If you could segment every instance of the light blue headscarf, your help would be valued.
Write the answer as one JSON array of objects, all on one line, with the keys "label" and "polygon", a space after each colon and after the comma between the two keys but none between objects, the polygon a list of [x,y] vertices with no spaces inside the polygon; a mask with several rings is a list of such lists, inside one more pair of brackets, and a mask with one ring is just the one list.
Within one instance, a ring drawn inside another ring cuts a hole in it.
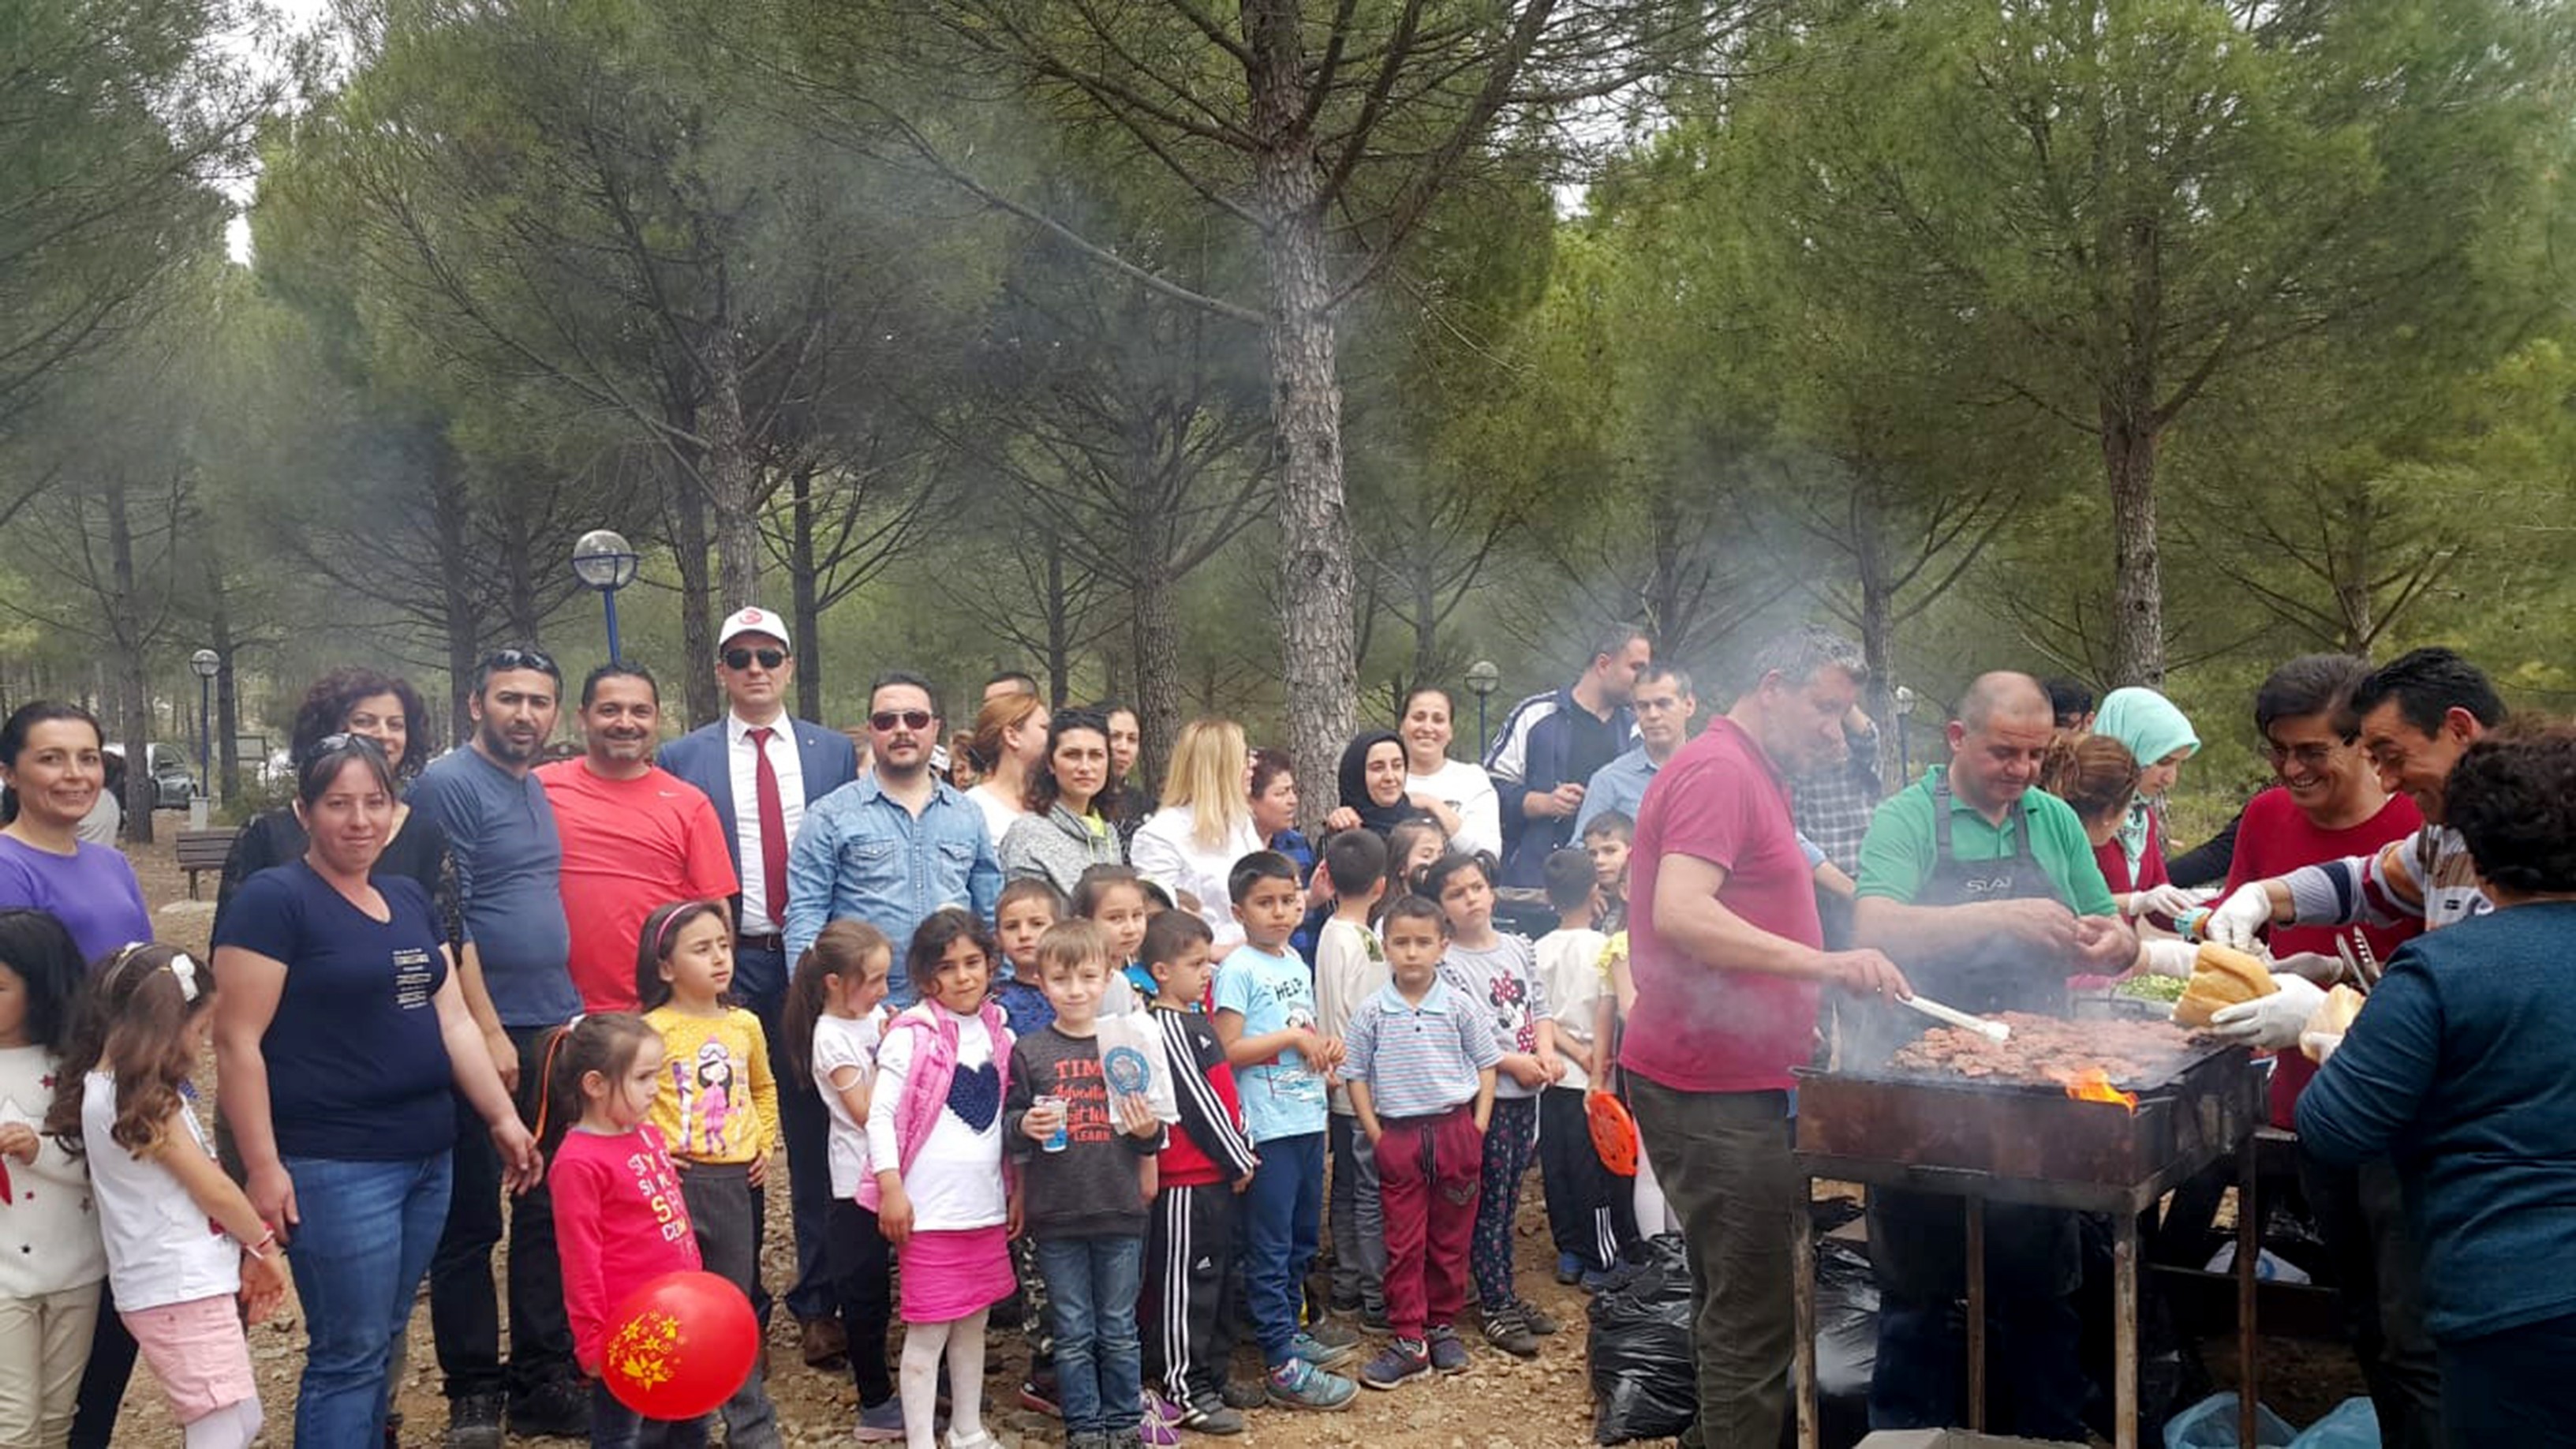
[{"label": "light blue headscarf", "polygon": [[[2094,732],[2117,741],[2129,750],[2142,771],[2177,751],[2194,754],[2202,746],[2186,716],[2160,693],[2141,687],[2123,687],[2103,698],[2094,722]],[[2134,798],[2117,836],[2134,878],[2147,846],[2150,804],[2142,794]]]}]

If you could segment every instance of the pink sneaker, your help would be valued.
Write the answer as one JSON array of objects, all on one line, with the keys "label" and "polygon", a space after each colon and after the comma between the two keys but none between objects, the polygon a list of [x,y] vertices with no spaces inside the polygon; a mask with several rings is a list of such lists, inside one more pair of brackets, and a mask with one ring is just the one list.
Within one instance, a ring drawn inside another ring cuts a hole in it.
[{"label": "pink sneaker", "polygon": [[1180,1426],[1186,1416],[1186,1410],[1164,1398],[1149,1388],[1143,1395],[1145,1418],[1149,1421],[1158,1421],[1174,1427]]},{"label": "pink sneaker", "polygon": [[1149,1409],[1140,1422],[1139,1435],[1142,1444],[1151,1449],[1178,1449],[1182,1441],[1180,1430]]}]

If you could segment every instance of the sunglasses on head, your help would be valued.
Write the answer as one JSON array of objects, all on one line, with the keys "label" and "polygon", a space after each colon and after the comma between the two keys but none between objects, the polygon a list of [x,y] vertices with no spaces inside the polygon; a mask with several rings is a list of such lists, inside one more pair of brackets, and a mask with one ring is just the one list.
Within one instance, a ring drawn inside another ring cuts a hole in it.
[{"label": "sunglasses on head", "polygon": [[898,727],[917,732],[927,729],[933,721],[933,715],[925,710],[884,711],[871,714],[869,721],[871,728],[879,732],[891,732]]},{"label": "sunglasses on head", "polygon": [[727,667],[737,671],[747,670],[755,659],[764,670],[774,671],[781,667],[788,656],[785,649],[737,647],[726,650],[721,657]]},{"label": "sunglasses on head", "polygon": [[315,746],[317,755],[333,753],[351,749],[361,749],[369,753],[382,754],[383,748],[379,741],[369,736],[348,732],[341,732],[322,737]]},{"label": "sunglasses on head", "polygon": [[485,674],[520,669],[537,670],[559,679],[561,675],[559,667],[549,655],[538,649],[513,647],[499,650],[486,657],[483,666]]}]

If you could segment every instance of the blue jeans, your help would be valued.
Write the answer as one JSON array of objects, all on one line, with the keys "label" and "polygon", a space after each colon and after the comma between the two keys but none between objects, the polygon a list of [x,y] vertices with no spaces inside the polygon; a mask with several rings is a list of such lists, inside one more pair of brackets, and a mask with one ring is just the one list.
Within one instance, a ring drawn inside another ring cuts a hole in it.
[{"label": "blue jeans", "polygon": [[291,1157],[282,1160],[294,1186],[300,1222],[293,1230],[288,1261],[308,1326],[310,1345],[298,1395],[294,1442],[301,1449],[344,1449],[383,1442],[390,1348],[405,1325],[443,1229],[451,1193],[451,1154],[445,1148],[427,1157],[383,1162]]},{"label": "blue jeans", "polygon": [[1133,1430],[1142,1419],[1140,1340],[1136,1312],[1141,1290],[1142,1238],[1132,1236],[1040,1240],[1036,1245],[1037,1260],[1049,1291],[1062,1416],[1068,1438]]},{"label": "blue jeans", "polygon": [[1323,1188],[1326,1133],[1320,1131],[1258,1142],[1260,1164],[1244,1197],[1245,1287],[1247,1305],[1266,1364],[1275,1369],[1290,1356],[1290,1342],[1300,1328],[1305,1278],[1316,1257]]},{"label": "blue jeans", "polygon": [[708,1421],[706,1417],[683,1421],[648,1420],[615,1398],[602,1381],[593,1381],[591,1389],[591,1432],[589,1442],[593,1449],[700,1449],[708,1443]]}]

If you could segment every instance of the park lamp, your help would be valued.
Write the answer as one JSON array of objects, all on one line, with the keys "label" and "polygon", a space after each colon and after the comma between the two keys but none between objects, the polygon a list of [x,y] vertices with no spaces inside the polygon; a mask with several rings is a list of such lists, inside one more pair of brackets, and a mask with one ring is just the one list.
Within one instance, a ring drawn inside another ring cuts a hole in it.
[{"label": "park lamp", "polygon": [[609,660],[614,663],[622,657],[615,595],[635,579],[640,557],[622,534],[608,529],[597,529],[584,533],[577,541],[571,562],[575,576],[582,585],[599,592],[603,597]]}]

